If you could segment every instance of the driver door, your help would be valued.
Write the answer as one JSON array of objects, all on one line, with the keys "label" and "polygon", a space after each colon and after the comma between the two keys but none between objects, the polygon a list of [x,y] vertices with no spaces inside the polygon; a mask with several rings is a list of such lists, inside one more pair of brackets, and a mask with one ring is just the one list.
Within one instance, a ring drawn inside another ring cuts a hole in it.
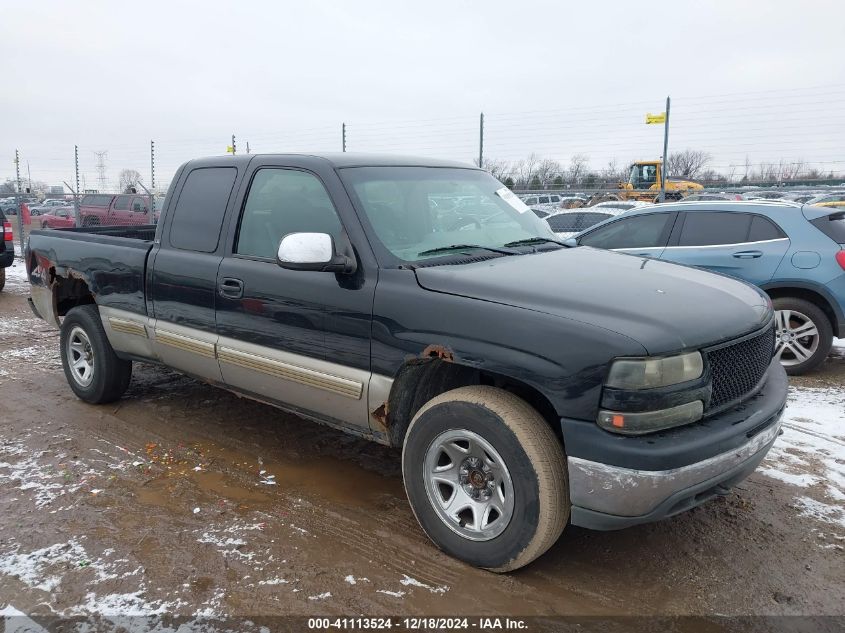
[{"label": "driver door", "polygon": [[283,236],[298,232],[329,233],[337,244],[345,238],[345,229],[322,179],[334,174],[319,174],[293,164],[277,164],[270,158],[251,162],[247,190],[239,194],[237,221],[231,228],[227,250],[217,275],[216,325],[219,336],[217,351],[223,381],[236,389],[294,410],[330,417],[342,425],[370,428],[366,397],[370,374],[370,324],[376,272],[361,265],[354,275],[284,269],[276,263],[277,248]]}]

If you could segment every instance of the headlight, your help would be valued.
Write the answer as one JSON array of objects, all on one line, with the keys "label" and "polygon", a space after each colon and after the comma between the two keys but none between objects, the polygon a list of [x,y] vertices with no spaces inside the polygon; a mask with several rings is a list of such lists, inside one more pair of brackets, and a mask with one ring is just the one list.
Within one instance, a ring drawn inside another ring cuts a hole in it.
[{"label": "headlight", "polygon": [[606,387],[629,390],[635,390],[669,386],[698,378],[703,374],[703,360],[699,351],[689,353],[665,358],[625,359],[620,359],[613,362],[605,383]]}]

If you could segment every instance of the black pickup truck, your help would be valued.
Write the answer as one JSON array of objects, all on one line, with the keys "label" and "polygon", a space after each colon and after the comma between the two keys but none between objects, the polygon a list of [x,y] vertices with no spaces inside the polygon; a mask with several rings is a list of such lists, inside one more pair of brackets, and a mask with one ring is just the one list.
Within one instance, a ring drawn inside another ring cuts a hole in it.
[{"label": "black pickup truck", "polygon": [[159,363],[246,396],[402,450],[402,472],[411,507],[424,531],[441,549],[472,564],[497,571],[515,570],[545,552],[568,523],[598,529],[614,529],[671,516],[721,493],[754,470],[778,436],[788,386],[785,373],[774,357],[774,321],[770,299],[751,285],[694,268],[585,247],[567,248],[523,203],[487,172],[460,164],[421,159],[341,154],[337,155],[256,155],[202,159],[183,164],[174,178],[157,226],[84,228],[32,232],[25,254],[35,313],[61,330],[61,355],[70,388],[87,403],[103,403],[119,399],[129,385],[133,361]]}]

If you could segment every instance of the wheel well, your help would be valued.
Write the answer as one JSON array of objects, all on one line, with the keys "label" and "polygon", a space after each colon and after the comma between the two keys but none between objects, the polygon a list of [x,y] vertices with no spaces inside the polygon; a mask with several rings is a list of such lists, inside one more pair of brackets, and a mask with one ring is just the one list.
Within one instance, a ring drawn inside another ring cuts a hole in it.
[{"label": "wheel well", "polygon": [[776,288],[765,290],[771,299],[790,297],[806,300],[820,308],[824,313],[828,319],[834,332],[837,333],[837,320],[836,315],[832,307],[826,298],[819,293],[809,289],[789,287],[783,288]]},{"label": "wheel well", "polygon": [[[73,277],[54,277],[54,282],[53,289],[58,316],[64,316],[73,308],[81,305],[94,304],[95,302],[94,296],[87,284],[84,280]],[[54,269],[51,269],[51,276],[55,275]]]},{"label": "wheel well", "polygon": [[535,388],[521,381],[497,373],[469,367],[439,358],[413,360],[404,364],[397,374],[392,385],[386,408],[386,424],[391,445],[401,447],[408,427],[414,416],[425,403],[443,393],[459,387],[473,385],[488,385],[503,389],[523,399],[538,411],[562,443],[562,434],[557,413],[549,400]]}]

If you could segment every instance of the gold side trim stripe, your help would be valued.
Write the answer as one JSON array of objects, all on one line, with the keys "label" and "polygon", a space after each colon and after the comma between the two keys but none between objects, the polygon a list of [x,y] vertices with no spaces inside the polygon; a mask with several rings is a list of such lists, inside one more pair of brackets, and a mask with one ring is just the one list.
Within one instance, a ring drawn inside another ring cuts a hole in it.
[{"label": "gold side trim stripe", "polygon": [[224,347],[217,346],[217,356],[220,361],[265,374],[332,392],[355,399],[360,399],[363,389],[363,384],[357,381],[301,367],[280,361]]},{"label": "gold side trim stripe", "polygon": [[167,346],[194,353],[207,358],[215,358],[215,347],[213,343],[210,343],[178,334],[156,329],[156,340],[160,343]]},{"label": "gold side trim stripe", "polygon": [[109,316],[109,324],[113,330],[121,333],[139,336],[147,338],[148,334],[145,325],[136,322]]}]

